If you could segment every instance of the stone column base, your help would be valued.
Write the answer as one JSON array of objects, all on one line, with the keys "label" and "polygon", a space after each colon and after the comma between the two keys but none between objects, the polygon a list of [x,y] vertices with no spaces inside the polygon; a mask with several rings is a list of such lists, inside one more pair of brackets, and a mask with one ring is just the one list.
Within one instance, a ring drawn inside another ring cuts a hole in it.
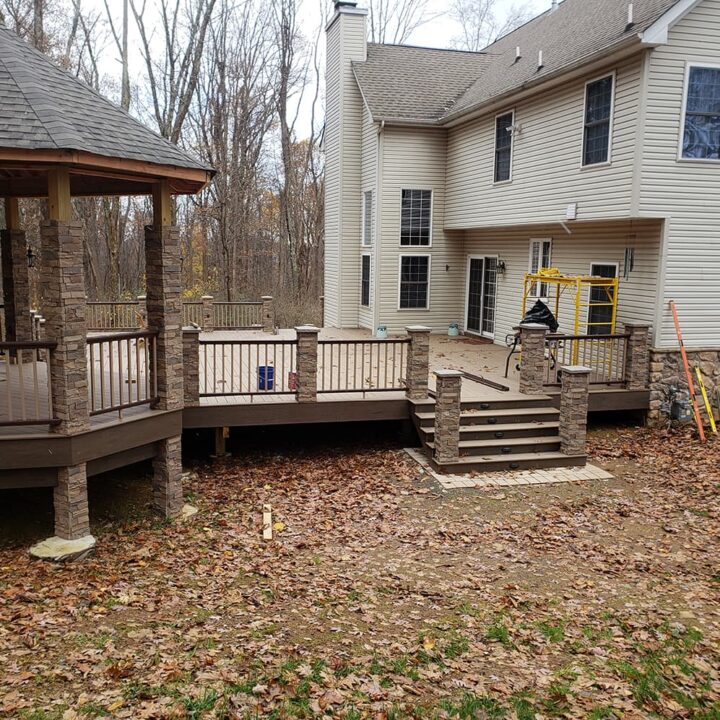
[{"label": "stone column base", "polygon": [[58,538],[72,541],[87,537],[90,533],[86,464],[77,465],[58,469],[58,480],[54,490],[55,532]]},{"label": "stone column base", "polygon": [[40,542],[31,547],[29,551],[32,556],[40,559],[57,562],[65,562],[81,560],[92,554],[96,544],[95,538],[91,535],[88,535],[74,540],[69,540],[55,536]]},{"label": "stone column base", "polygon": [[177,436],[158,441],[158,453],[153,460],[153,467],[154,473],[152,482],[153,488],[153,502],[155,510],[168,519],[176,517],[182,513],[183,503],[181,449],[181,437]]}]

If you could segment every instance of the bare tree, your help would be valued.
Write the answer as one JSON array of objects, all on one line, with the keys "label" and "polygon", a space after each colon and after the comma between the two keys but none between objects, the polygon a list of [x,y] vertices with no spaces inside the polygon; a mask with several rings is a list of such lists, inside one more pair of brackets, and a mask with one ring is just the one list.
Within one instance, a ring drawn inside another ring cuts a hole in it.
[{"label": "bare tree", "polygon": [[457,22],[460,27],[460,35],[454,39],[453,44],[459,49],[471,51],[480,51],[502,36],[528,21],[532,16],[531,10],[527,4],[513,5],[505,12],[501,12],[498,7],[498,0],[451,0],[448,13],[451,18]]},{"label": "bare tree", "polygon": [[439,15],[430,11],[430,0],[369,0],[369,33],[371,42],[380,43],[403,44],[409,39],[413,32]]}]

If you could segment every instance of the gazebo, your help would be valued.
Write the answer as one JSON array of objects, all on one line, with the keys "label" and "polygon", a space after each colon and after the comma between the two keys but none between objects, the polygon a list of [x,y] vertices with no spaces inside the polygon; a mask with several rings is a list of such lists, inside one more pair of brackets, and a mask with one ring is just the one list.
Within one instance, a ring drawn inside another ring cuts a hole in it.
[{"label": "gazebo", "polygon": [[[152,446],[154,506],[168,518],[182,511],[180,419],[183,403],[183,353],[179,232],[172,221],[172,195],[198,193],[212,177],[213,171],[137,121],[53,63],[6,28],[0,26],[0,198],[4,198],[5,229],[0,234],[6,328],[5,357],[33,348],[28,279],[28,251],[17,200],[24,198],[48,198],[48,215],[42,226],[40,290],[48,348],[47,375],[53,418],[43,433],[11,438],[0,444],[0,471],[16,473],[18,478],[31,478],[24,456],[43,454],[51,446],[54,460],[40,457],[44,477],[54,486],[55,538],[43,550],[51,555],[80,553],[95,544],[90,534],[87,492],[87,465],[104,454],[115,458],[106,468],[133,462],[141,455],[118,439],[123,431]],[[108,426],[93,427],[90,408],[82,226],[73,219],[73,197],[147,195],[153,198],[153,220],[145,231],[147,326],[153,338],[152,369],[155,383],[143,427],[115,424],[114,437],[108,435]]]}]

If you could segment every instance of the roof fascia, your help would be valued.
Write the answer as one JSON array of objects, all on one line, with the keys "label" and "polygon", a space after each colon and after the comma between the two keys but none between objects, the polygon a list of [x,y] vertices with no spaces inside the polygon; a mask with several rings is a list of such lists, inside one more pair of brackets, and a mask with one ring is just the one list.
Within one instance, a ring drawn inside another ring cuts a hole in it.
[{"label": "roof fascia", "polygon": [[643,46],[638,42],[638,36],[634,35],[619,45],[610,53],[601,51],[562,68],[539,79],[527,82],[519,89],[514,89],[493,98],[479,105],[454,115],[450,114],[440,121],[439,125],[443,127],[453,127],[490,113],[494,112],[503,107],[516,103],[541,91],[549,90],[566,82],[596,72],[606,66],[625,59],[641,51]]},{"label": "roof fascia", "polygon": [[644,45],[655,46],[667,43],[670,29],[703,0],[680,0],[644,31],[638,34],[639,39]]}]

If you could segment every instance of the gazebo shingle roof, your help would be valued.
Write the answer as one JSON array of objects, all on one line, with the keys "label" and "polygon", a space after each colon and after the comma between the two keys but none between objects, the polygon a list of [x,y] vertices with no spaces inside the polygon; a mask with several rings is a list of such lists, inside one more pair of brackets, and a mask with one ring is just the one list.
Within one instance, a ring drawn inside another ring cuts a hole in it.
[{"label": "gazebo shingle roof", "polygon": [[208,167],[175,145],[149,129],[76,78],[55,66],[50,60],[7,28],[0,26],[0,148],[27,150],[76,151],[112,158],[138,161],[163,166],[211,171]]}]

